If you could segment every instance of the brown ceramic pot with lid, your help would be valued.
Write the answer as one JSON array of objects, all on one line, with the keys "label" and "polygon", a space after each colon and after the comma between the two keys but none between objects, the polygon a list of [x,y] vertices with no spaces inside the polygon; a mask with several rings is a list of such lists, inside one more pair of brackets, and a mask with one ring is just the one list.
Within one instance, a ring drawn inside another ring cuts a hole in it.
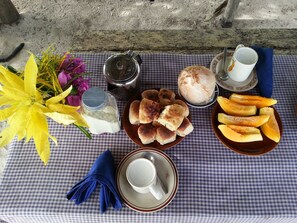
[{"label": "brown ceramic pot with lid", "polygon": [[110,56],[105,62],[103,69],[103,73],[108,86],[108,91],[112,93],[117,99],[122,100],[128,100],[134,95],[139,92],[140,88],[140,66],[142,62],[141,57],[137,54],[132,51],[128,51],[127,53],[119,54]]}]

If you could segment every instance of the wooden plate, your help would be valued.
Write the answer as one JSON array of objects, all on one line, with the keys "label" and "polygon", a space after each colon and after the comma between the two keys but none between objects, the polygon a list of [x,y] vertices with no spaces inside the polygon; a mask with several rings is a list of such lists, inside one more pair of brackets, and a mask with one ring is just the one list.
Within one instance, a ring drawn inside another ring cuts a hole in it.
[{"label": "wooden plate", "polygon": [[[181,142],[185,137],[176,136],[176,140],[170,143],[163,145],[159,144],[156,140],[152,143],[148,144],[143,144],[138,136],[138,132],[139,125],[132,125],[129,121],[129,112],[130,104],[135,100],[140,100],[142,99],[141,94],[140,92],[139,94],[135,95],[136,96],[129,100],[125,107],[122,117],[122,125],[126,133],[131,140],[138,145],[142,147],[147,147],[147,146],[156,148],[162,150],[164,150],[174,146]],[[176,94],[176,97],[174,98],[179,99],[185,101]],[[187,118],[191,121],[190,114]],[[155,89],[158,90],[160,89]]]},{"label": "wooden plate", "polygon": [[[272,150],[276,147],[278,143],[275,142],[266,137],[261,131],[261,133],[263,137],[263,140],[261,141],[252,142],[244,143],[235,142],[228,139],[224,136],[218,128],[218,125],[221,124],[218,120],[217,115],[218,117],[218,113],[224,112],[223,110],[218,103],[216,103],[213,109],[212,116],[212,127],[218,139],[227,147],[236,152],[240,154],[254,156],[258,155],[262,155]],[[283,130],[282,123],[279,115],[275,108],[273,108],[274,110],[275,117],[278,123],[280,129],[280,133],[282,137]]]}]

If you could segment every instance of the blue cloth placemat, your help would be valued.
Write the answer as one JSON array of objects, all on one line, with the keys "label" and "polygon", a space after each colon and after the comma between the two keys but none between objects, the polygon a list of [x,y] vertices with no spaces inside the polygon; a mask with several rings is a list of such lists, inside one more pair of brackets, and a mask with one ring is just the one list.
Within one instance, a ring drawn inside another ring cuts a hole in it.
[{"label": "blue cloth placemat", "polygon": [[[48,165],[44,167],[38,156],[32,143],[14,142],[11,147],[7,166],[0,189],[0,218],[8,222],[119,222],[123,223],[144,222],[264,222],[286,222],[297,218],[297,120],[295,112],[297,97],[297,56],[274,56],[273,65],[274,84],[272,97],[279,100],[275,107],[280,115],[284,131],[283,136],[278,146],[268,154],[257,157],[250,157],[239,155],[225,147],[216,137],[211,126],[211,117],[212,107],[201,109],[191,109],[192,120],[195,130],[179,144],[165,151],[175,163],[179,173],[179,187],[175,198],[166,208],[156,213],[144,214],[136,212],[124,206],[119,212],[110,207],[104,214],[100,214],[99,203],[99,190],[94,191],[87,201],[78,206],[74,205],[66,199],[65,195],[73,185],[83,178],[90,169],[94,161],[102,152],[109,148],[113,155],[116,166],[128,152],[138,148],[127,136],[123,130],[115,134],[107,134],[94,136],[92,140],[87,139],[78,129],[73,126],[64,127],[50,122],[50,133],[58,138],[58,147],[52,146],[52,153]],[[163,87],[177,91],[177,78],[180,70],[189,65],[197,64],[209,67],[211,61],[214,55],[143,54],[141,69],[142,89]],[[91,83],[107,90],[102,73],[103,64],[110,54],[101,54],[78,54],[85,60],[89,72],[93,73]],[[119,111],[123,112],[125,102],[119,102]],[[220,88],[220,95],[227,95],[231,93]],[[250,91],[256,93],[256,88]]]}]

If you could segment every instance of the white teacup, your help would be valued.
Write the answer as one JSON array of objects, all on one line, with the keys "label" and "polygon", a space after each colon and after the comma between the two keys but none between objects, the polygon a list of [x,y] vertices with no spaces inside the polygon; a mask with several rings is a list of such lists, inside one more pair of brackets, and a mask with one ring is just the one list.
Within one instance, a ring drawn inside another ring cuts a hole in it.
[{"label": "white teacup", "polygon": [[157,200],[161,200],[164,196],[165,194],[164,190],[163,190],[157,175],[156,169],[153,163],[149,160],[145,158],[140,158],[133,160],[128,166],[126,172],[126,177],[129,183],[136,192],[144,194],[149,193],[151,193]]},{"label": "white teacup", "polygon": [[244,81],[248,78],[252,71],[258,60],[258,55],[255,50],[249,47],[245,47],[245,46],[241,44],[236,47],[236,48],[230,62],[228,66],[227,72],[230,78],[235,81],[239,82],[243,82]]}]

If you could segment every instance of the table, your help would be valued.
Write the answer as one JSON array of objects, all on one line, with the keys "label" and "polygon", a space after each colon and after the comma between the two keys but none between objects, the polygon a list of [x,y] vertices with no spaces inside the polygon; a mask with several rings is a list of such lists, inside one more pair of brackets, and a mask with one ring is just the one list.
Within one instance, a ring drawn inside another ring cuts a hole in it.
[{"label": "table", "polygon": [[[295,112],[295,108],[297,101],[297,55],[291,56],[274,56],[274,86],[273,97],[279,101],[275,106],[282,119],[284,133],[279,145],[270,153],[257,157],[251,157],[240,155],[228,149],[216,138],[211,126],[211,117],[212,107],[201,109],[191,109],[193,124],[196,130],[178,145],[165,151],[174,161],[179,173],[179,188],[175,198],[166,208],[158,212],[146,214],[136,212],[126,207],[116,212],[111,206],[105,214],[99,214],[99,189],[87,201],[79,206],[67,200],[65,195],[73,185],[85,176],[94,161],[102,152],[108,148],[112,151],[116,164],[129,152],[138,148],[126,135],[123,130],[116,134],[94,136],[92,140],[87,139],[80,131],[73,126],[64,127],[54,123],[50,123],[50,133],[58,138],[58,148],[52,144],[52,153],[48,165],[44,166],[38,157],[33,144],[14,141],[11,145],[9,151],[9,158],[0,189],[0,219],[9,222],[118,222],[124,223],[143,222],[295,222],[297,217],[297,118]],[[213,55],[143,54],[141,67],[142,83],[142,89],[163,87],[177,91],[177,76],[180,70],[189,65],[197,64],[209,66]],[[90,54],[84,53],[79,55],[87,62],[88,71],[93,73],[91,84],[99,86],[106,90],[102,70],[103,64],[109,54]],[[123,111],[125,102],[119,102],[119,110]],[[229,94],[224,90],[220,89],[220,95]],[[254,88],[252,92],[258,91]]]}]

